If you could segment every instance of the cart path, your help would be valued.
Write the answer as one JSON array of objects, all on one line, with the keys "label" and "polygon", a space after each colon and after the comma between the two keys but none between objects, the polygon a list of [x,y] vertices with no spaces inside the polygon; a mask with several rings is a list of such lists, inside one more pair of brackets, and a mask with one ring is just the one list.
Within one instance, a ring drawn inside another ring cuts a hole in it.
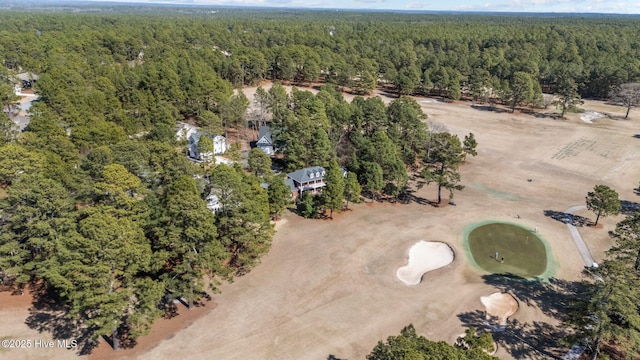
[{"label": "cart path", "polygon": [[592,267],[595,263],[585,243],[577,229],[573,224],[572,218],[575,211],[587,209],[585,205],[577,205],[568,208],[565,212],[566,217],[564,222],[567,226],[572,237],[587,267]]}]

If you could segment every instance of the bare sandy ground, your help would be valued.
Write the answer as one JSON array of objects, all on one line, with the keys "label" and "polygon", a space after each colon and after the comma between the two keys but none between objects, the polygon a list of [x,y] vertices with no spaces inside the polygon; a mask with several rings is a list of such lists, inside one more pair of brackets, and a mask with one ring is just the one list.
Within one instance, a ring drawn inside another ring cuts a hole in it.
[{"label": "bare sandy ground", "polygon": [[[510,283],[491,277],[471,266],[464,252],[462,235],[466,226],[478,221],[490,219],[509,221],[533,228],[550,244],[554,261],[556,280],[578,280],[584,264],[562,220],[562,211],[572,205],[583,204],[585,195],[597,184],[610,185],[618,191],[622,200],[637,203],[640,199],[633,191],[640,179],[640,144],[637,114],[632,110],[630,120],[594,119],[592,124],[584,123],[577,114],[568,114],[568,120],[557,120],[524,114],[478,110],[463,102],[450,104],[430,101],[419,102],[429,119],[443,123],[461,137],[472,131],[479,143],[477,156],[461,167],[464,190],[455,195],[456,206],[437,208],[421,204],[419,199],[435,199],[437,190],[429,185],[412,194],[418,201],[407,204],[371,203],[357,205],[330,220],[307,220],[290,213],[285,214],[270,251],[259,265],[247,275],[221,287],[222,293],[213,295],[216,308],[137,358],[147,359],[325,359],[330,355],[343,359],[364,359],[378,341],[397,334],[406,324],[413,323],[417,332],[431,339],[453,343],[465,326],[484,316],[484,307],[479,298],[497,291],[509,291]],[[556,345],[558,321],[541,296],[521,299],[519,311],[508,320],[518,338],[511,343],[502,342],[496,355],[503,359],[548,359],[568,350]],[[427,237],[447,242],[459,256],[446,268],[426,273],[421,284],[409,287],[396,278],[396,270],[406,264],[406,251],[418,239]],[[606,234],[622,216],[601,219],[603,228],[578,228],[598,263],[612,243]],[[4,309],[0,315],[14,325],[0,329],[0,337],[42,336],[20,326],[21,313]],[[583,106],[587,110],[625,115],[625,109],[587,101]],[[0,353],[0,358],[27,359],[26,353]],[[51,353],[47,358],[64,359],[70,356],[66,353]],[[595,215],[585,211],[577,214],[592,219]]]},{"label": "bare sandy ground", "polygon": [[421,282],[423,275],[427,272],[441,268],[449,264],[454,260],[454,256],[453,252],[449,246],[440,242],[429,242],[421,240],[413,245],[409,251],[408,261],[407,265],[401,267],[397,270],[396,275],[398,279],[407,285],[417,285]]}]

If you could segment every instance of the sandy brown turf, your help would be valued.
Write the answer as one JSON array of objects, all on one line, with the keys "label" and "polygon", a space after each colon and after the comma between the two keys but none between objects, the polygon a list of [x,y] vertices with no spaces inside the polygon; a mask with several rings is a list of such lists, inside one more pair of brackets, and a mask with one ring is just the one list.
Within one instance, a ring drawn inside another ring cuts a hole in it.
[{"label": "sandy brown turf", "polygon": [[[463,229],[467,224],[488,219],[511,221],[537,230],[550,243],[553,260],[558,263],[556,277],[562,280],[579,280],[583,262],[564,224],[554,219],[571,205],[583,204],[585,195],[598,183],[615,187],[625,201],[640,202],[633,190],[640,179],[640,139],[633,137],[638,133],[640,113],[632,109],[629,121],[600,119],[588,125],[571,113],[566,121],[528,115],[476,110],[468,102],[447,104],[427,99],[418,99],[431,120],[442,122],[460,137],[473,131],[479,144],[477,156],[461,167],[462,183],[467,187],[455,197],[456,206],[437,208],[415,202],[408,204],[370,203],[353,206],[353,210],[334,216],[335,220],[305,220],[293,214],[285,214],[286,223],[279,227],[270,252],[254,270],[234,283],[222,286],[222,294],[213,295],[216,308],[138,358],[148,359],[326,359],[329,355],[352,360],[365,358],[378,341],[397,334],[406,324],[413,323],[418,333],[434,340],[443,340],[453,343],[465,326],[484,317],[484,309],[479,297],[498,291],[508,291],[509,283],[490,277],[470,266],[462,246]],[[508,320],[515,337],[501,339],[497,356],[504,359],[519,358],[541,359],[562,354],[567,349],[557,345],[556,308],[540,302],[550,298],[521,299],[520,310]],[[437,239],[451,245],[457,257],[449,266],[425,274],[421,284],[409,288],[395,277],[395,271],[406,263],[406,250],[420,238]],[[622,217],[602,218],[603,229],[578,228],[597,262],[612,243],[606,234]],[[26,329],[20,316],[12,316],[10,326],[1,330],[1,336],[51,336]],[[413,194],[417,200],[436,198],[436,187],[427,186]],[[602,103],[587,101],[583,107],[601,112]],[[67,359],[68,353],[52,352],[47,358]],[[12,353],[11,359],[27,359],[26,353]],[[592,219],[594,215],[585,211],[577,214]],[[1,310],[0,315],[17,314],[10,310]],[[624,115],[624,108],[614,108],[618,113]],[[0,352],[0,357],[8,358],[6,352]]]}]

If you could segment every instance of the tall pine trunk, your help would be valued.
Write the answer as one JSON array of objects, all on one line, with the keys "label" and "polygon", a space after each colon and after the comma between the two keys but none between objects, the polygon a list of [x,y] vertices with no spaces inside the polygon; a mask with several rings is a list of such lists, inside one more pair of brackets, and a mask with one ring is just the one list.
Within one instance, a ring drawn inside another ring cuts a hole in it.
[{"label": "tall pine trunk", "polygon": [[120,344],[118,335],[118,331],[117,327],[113,329],[112,336],[112,346],[114,351],[118,351],[120,348]]},{"label": "tall pine trunk", "polygon": [[596,339],[594,348],[594,352],[593,355],[592,360],[597,360],[597,359],[599,352],[600,337],[598,336]]}]

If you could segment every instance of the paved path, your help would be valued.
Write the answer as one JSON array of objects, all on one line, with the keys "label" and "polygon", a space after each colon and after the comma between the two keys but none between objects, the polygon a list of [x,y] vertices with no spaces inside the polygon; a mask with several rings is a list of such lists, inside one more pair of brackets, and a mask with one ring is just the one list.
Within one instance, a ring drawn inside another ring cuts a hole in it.
[{"label": "paved path", "polygon": [[565,211],[566,215],[564,221],[567,226],[572,237],[587,267],[592,267],[595,263],[585,243],[582,238],[577,229],[573,224],[572,218],[575,211],[587,209],[585,205],[577,205],[569,208]]},{"label": "paved path", "polygon": [[[590,267],[594,265],[595,263],[584,241],[576,228],[573,224],[573,212],[586,209],[586,205],[577,205],[569,208],[565,211],[565,219],[564,221],[567,226],[572,237],[584,261],[586,266]],[[576,360],[580,358],[585,349],[583,346],[578,345],[574,345],[567,354],[562,357],[562,360]]]}]

